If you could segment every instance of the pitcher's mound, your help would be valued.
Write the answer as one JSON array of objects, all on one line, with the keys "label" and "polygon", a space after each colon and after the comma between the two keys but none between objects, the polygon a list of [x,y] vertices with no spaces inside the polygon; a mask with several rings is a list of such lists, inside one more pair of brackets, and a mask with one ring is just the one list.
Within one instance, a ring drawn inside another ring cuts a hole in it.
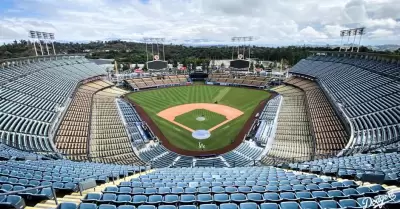
[{"label": "pitcher's mound", "polygon": [[204,117],[200,116],[202,117],[197,117],[196,120],[199,121],[204,121],[205,119],[205,117]]},{"label": "pitcher's mound", "polygon": [[209,131],[205,130],[194,130],[196,131],[192,132],[192,137],[199,140],[204,140],[210,137],[211,135]]}]

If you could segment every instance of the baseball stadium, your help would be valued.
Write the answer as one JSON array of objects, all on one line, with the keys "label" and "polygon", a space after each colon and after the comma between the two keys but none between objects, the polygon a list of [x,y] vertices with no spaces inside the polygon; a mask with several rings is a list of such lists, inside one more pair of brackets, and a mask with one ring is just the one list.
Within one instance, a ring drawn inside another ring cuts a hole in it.
[{"label": "baseball stadium", "polygon": [[[360,52],[361,43],[343,44],[337,49],[320,51],[301,49],[307,55],[290,65],[280,61],[274,69],[256,67],[268,62],[251,56],[254,46],[231,46],[232,59],[212,59],[201,66],[180,63],[167,56],[173,45],[164,44],[162,38],[146,38],[144,42],[136,44],[146,50],[131,52],[147,61],[135,65],[115,60],[102,64],[103,59],[93,58],[94,53],[57,53],[62,43],[53,42],[54,34],[36,31],[29,31],[32,42],[24,45],[32,52],[29,56],[0,59],[0,209],[268,209],[310,209],[343,208],[351,209],[400,208],[400,57],[386,53]],[[355,28],[340,32],[341,37],[361,40],[365,28]],[[247,37],[233,37],[242,41],[251,40]],[[221,53],[222,49],[216,47],[208,49]]]}]

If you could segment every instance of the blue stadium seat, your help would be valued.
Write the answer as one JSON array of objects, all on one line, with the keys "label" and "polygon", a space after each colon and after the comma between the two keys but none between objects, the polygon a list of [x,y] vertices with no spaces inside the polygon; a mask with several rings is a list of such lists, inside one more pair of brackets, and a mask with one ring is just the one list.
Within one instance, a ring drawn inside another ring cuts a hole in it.
[{"label": "blue stadium seat", "polygon": [[329,200],[334,199],[328,195],[325,191],[313,191],[312,193],[313,197],[314,197],[318,200]]},{"label": "blue stadium seat", "polygon": [[260,185],[256,186],[252,186],[252,191],[255,192],[260,193],[264,193],[266,191],[264,186],[258,186]]},{"label": "blue stadium seat", "polygon": [[168,187],[162,187],[158,188],[158,194],[164,195],[167,194],[171,193],[171,189]]},{"label": "blue stadium seat", "polygon": [[197,197],[197,202],[200,204],[204,204],[211,203],[213,202],[213,198],[212,198],[211,194],[198,194]]},{"label": "blue stadium seat", "polygon": [[320,204],[319,206],[318,202],[314,201],[301,201],[300,204],[301,208],[306,209],[321,209]]},{"label": "blue stadium seat", "polygon": [[314,201],[315,199],[310,192],[296,192],[295,194],[297,198],[298,199],[302,201]]},{"label": "blue stadium seat", "polygon": [[247,200],[247,198],[245,194],[241,193],[233,193],[235,194],[231,194],[230,197],[231,201],[235,203],[239,203],[246,202]]},{"label": "blue stadium seat", "polygon": [[184,189],[180,187],[174,187],[171,189],[171,193],[174,194],[183,194],[184,193]]},{"label": "blue stadium seat", "polygon": [[157,208],[160,209],[176,209],[176,207],[172,205],[161,205]]},{"label": "blue stadium seat", "polygon": [[179,202],[179,196],[174,194],[168,194],[164,196],[164,198],[163,203],[166,204],[175,204]]},{"label": "blue stadium seat", "polygon": [[218,193],[224,193],[225,191],[223,187],[221,186],[213,186],[211,190],[211,192],[215,194]]},{"label": "blue stadium seat", "polygon": [[282,200],[278,193],[264,193],[264,195],[263,195],[265,200],[268,202],[276,202],[278,203],[282,201]]},{"label": "blue stadium seat", "polygon": [[220,204],[219,209],[236,209],[238,208],[237,204],[231,203],[222,203],[224,204]]},{"label": "blue stadium seat", "polygon": [[257,193],[251,193],[247,194],[247,197],[248,201],[259,203],[261,203],[265,201],[262,195],[263,194]]},{"label": "blue stadium seat", "polygon": [[122,194],[118,195],[116,200],[115,203],[119,205],[123,204],[127,204],[131,202],[132,201],[132,197],[130,195],[126,194]]},{"label": "blue stadium seat", "polygon": [[352,199],[341,199],[343,200],[339,200],[339,205],[342,207],[350,209],[362,209],[362,205],[361,207],[356,200]]},{"label": "blue stadium seat", "polygon": [[129,205],[122,205],[118,206],[118,209],[135,209],[135,206]]},{"label": "blue stadium seat", "polygon": [[136,205],[140,205],[146,203],[147,201],[147,196],[145,195],[133,195],[132,200],[132,204]]},{"label": "blue stadium seat", "polygon": [[225,187],[225,192],[228,193],[237,193],[238,191],[237,187],[232,186],[229,186]]},{"label": "blue stadium seat", "polygon": [[97,209],[97,205],[92,203],[81,203],[78,208],[79,209]]},{"label": "blue stadium seat", "polygon": [[57,207],[56,209],[77,209],[78,207],[75,203],[67,202],[62,202],[64,203],[60,203]]},{"label": "blue stadium seat", "polygon": [[228,194],[214,194],[214,200],[217,204],[226,203],[230,202],[230,198]]},{"label": "blue stadium seat", "polygon": [[136,208],[138,209],[155,209],[157,208],[153,205],[141,205]]},{"label": "blue stadium seat", "polygon": [[100,200],[102,195],[103,194],[97,193],[89,193],[84,196],[86,197],[82,197],[84,198],[80,200],[83,202],[88,203],[94,203]]},{"label": "blue stadium seat", "polygon": [[132,191],[131,187],[119,187],[117,192],[114,193],[118,194],[131,194]]},{"label": "blue stadium seat", "polygon": [[246,202],[244,203],[240,203],[240,209],[258,209],[258,207],[257,203],[251,202]]},{"label": "blue stadium seat", "polygon": [[214,204],[201,204],[199,207],[199,209],[218,209],[218,206]]},{"label": "blue stadium seat", "polygon": [[260,209],[279,209],[279,205],[276,203],[264,203],[260,204]]},{"label": "blue stadium seat", "polygon": [[320,201],[320,206],[323,208],[331,208],[329,209],[333,208],[331,209],[341,208],[341,207],[336,201],[332,200],[324,200]]},{"label": "blue stadium seat", "polygon": [[102,204],[100,205],[99,205],[98,209],[116,209],[118,208],[114,205],[108,204]]},{"label": "blue stadium seat", "polygon": [[355,199],[363,196],[363,195],[359,193],[356,189],[352,188],[346,188],[348,189],[343,189],[342,191],[344,195],[349,196],[351,198]]},{"label": "blue stadium seat", "polygon": [[147,202],[146,203],[146,204],[153,205],[157,205],[161,203],[162,203],[163,199],[162,195],[150,195],[148,198]]},{"label": "blue stadium seat", "polygon": [[196,201],[196,199],[194,195],[192,194],[183,194],[182,196],[181,194],[180,203],[183,204],[194,204]]},{"label": "blue stadium seat", "polygon": [[282,192],[281,191],[280,196],[283,201],[298,201],[298,199],[293,192]]},{"label": "blue stadium seat", "polygon": [[7,195],[7,197],[1,202],[0,203],[0,208],[10,208],[21,209],[25,207],[25,203],[24,199],[19,196],[15,195]]},{"label": "blue stadium seat", "polygon": [[301,209],[300,205],[296,202],[283,202],[281,203],[280,204],[280,208],[283,209]]},{"label": "blue stadium seat", "polygon": [[338,190],[331,190],[327,192],[328,196],[331,197],[336,200],[345,199],[349,198],[350,197],[342,193],[342,191]]}]

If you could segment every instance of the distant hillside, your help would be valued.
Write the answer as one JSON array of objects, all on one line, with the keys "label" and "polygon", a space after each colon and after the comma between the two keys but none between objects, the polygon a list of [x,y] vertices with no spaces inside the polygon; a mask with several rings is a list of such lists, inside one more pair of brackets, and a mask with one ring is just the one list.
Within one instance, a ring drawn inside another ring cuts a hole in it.
[{"label": "distant hillside", "polygon": [[[55,43],[56,53],[60,54],[87,53],[87,57],[93,59],[114,59],[123,63],[144,63],[146,60],[146,49],[144,43],[117,41],[96,41],[98,42],[80,43]],[[189,63],[193,63],[200,66],[203,63],[208,63],[210,59],[232,59],[232,47],[220,46],[198,46],[200,47],[167,44],[164,49],[165,51],[165,59],[172,64],[179,62],[184,64]],[[308,56],[308,51],[316,50],[333,51],[339,50],[328,46],[322,47],[300,46],[276,47],[265,47],[253,46],[251,49],[251,58],[262,60],[266,60],[279,61],[283,59],[287,64],[292,65],[296,63],[300,60]],[[24,40],[20,40],[13,43],[0,46],[0,59],[31,56],[35,56],[33,49],[32,44]],[[375,52],[365,47],[361,47],[361,52]],[[400,54],[400,50],[393,52],[385,52],[388,53],[396,53]],[[151,53],[151,46],[147,48]],[[244,53],[248,56],[248,50]],[[154,47],[153,51],[158,51]],[[149,55],[150,59],[153,55]],[[236,57],[236,49],[235,54]]]}]

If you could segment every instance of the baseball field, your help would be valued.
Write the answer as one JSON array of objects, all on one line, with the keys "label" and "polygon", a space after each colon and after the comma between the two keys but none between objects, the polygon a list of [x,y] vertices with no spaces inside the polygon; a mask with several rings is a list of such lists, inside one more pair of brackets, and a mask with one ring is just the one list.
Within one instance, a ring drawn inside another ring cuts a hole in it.
[{"label": "baseball field", "polygon": [[242,129],[244,125],[253,113],[262,100],[266,100],[270,94],[266,91],[256,90],[245,88],[240,88],[220,86],[196,85],[190,86],[167,88],[132,93],[127,96],[134,103],[140,106],[151,119],[169,142],[170,144],[184,150],[191,151],[210,151],[220,149],[230,145]]}]

